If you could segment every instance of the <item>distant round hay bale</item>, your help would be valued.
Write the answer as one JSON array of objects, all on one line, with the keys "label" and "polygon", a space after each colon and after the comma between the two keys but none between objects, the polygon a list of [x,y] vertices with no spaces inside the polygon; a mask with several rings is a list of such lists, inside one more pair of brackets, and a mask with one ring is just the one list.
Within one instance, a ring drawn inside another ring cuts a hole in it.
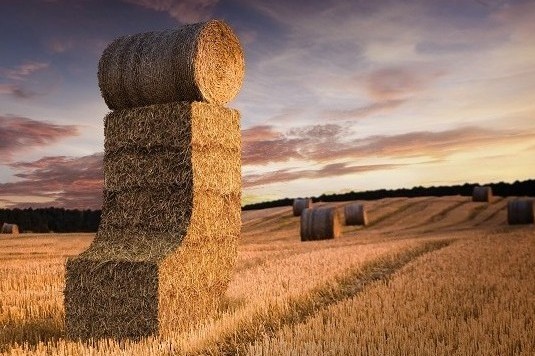
[{"label": "distant round hay bale", "polygon": [[516,199],[508,201],[507,213],[508,211],[508,217],[507,217],[509,225],[522,224],[534,224],[534,214],[533,199]]},{"label": "distant round hay bale", "polygon": [[490,202],[492,198],[492,190],[490,186],[475,186],[473,190],[472,201],[475,202]]},{"label": "distant round hay bale", "polygon": [[363,204],[357,203],[353,203],[345,206],[344,209],[345,221],[345,225],[361,225],[366,226],[368,222],[367,214]]},{"label": "distant round hay bale", "polygon": [[19,229],[18,225],[15,224],[3,223],[1,230],[1,233],[6,234],[19,234]]},{"label": "distant round hay bale", "polygon": [[302,211],[300,223],[300,233],[301,241],[320,240],[338,238],[341,232],[341,226],[339,213],[336,208],[321,208],[315,209],[307,208]]},{"label": "distant round hay bale", "polygon": [[105,49],[99,62],[98,75],[99,86],[103,97],[109,108],[113,110],[182,101],[202,101],[222,105],[233,99],[240,90],[244,75],[244,56],[239,40],[228,25],[218,20],[211,21],[184,26],[173,30],[143,33],[119,38],[114,41]]},{"label": "distant round hay bale", "polygon": [[312,207],[312,199],[310,198],[295,198],[293,202],[293,215],[296,216],[301,216],[303,210]]}]

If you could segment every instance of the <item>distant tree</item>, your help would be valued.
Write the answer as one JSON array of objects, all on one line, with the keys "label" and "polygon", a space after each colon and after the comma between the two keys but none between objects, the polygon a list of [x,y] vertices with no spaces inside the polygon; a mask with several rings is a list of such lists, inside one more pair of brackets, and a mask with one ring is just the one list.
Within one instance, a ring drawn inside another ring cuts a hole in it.
[{"label": "distant tree", "polygon": [[[374,200],[391,197],[410,197],[433,196],[450,196],[454,195],[471,196],[474,187],[478,185],[474,183],[465,183],[462,185],[427,187],[419,186],[411,188],[402,188],[394,190],[389,190],[383,189],[371,191],[357,192],[350,192],[338,194],[331,194],[329,195],[323,194],[317,197],[312,197],[313,202],[329,202],[359,200]],[[521,182],[507,183],[501,182],[497,183],[485,184],[491,186],[494,195],[506,197],[509,196],[535,196],[535,180],[527,180]],[[273,201],[249,204],[242,207],[243,210],[249,210],[292,205],[294,199],[288,198]]]}]

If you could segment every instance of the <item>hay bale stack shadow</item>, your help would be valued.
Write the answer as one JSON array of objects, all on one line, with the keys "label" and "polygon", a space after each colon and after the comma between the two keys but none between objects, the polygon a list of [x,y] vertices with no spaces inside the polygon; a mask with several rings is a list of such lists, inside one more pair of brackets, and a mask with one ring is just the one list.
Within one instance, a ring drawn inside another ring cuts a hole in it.
[{"label": "hay bale stack shadow", "polygon": [[301,216],[302,213],[304,209],[308,209],[313,207],[313,203],[311,198],[295,198],[293,202],[293,207],[292,212],[293,210],[293,216]]},{"label": "hay bale stack shadow", "polygon": [[18,235],[20,232],[19,228],[17,224],[3,223],[1,229],[0,228],[0,233],[5,234],[7,234]]},{"label": "hay bale stack shadow", "polygon": [[[240,117],[238,112],[213,103],[181,101],[160,103],[161,96],[148,93],[161,84],[164,90],[169,83],[157,75],[151,83],[128,83],[122,75],[120,80],[100,84],[105,98],[109,95],[105,90],[117,93],[128,107],[110,112],[105,118],[104,200],[100,225],[94,241],[86,251],[68,260],[66,266],[66,286],[64,291],[66,332],[68,337],[76,339],[103,338],[138,338],[157,334],[164,336],[187,329],[215,311],[227,287],[237,255],[237,244],[241,223],[241,148]],[[142,37],[139,43],[151,43],[164,37],[170,46],[179,48],[179,61],[188,56],[180,51],[191,46],[183,42],[192,38],[177,32],[172,42],[168,34],[152,33]],[[186,81],[197,77],[185,78],[183,65],[163,65],[171,78],[182,78],[183,93],[196,86]],[[145,47],[132,40],[129,54],[133,57]],[[212,65],[223,63],[217,57],[222,46],[215,43]],[[158,66],[164,58],[153,58],[144,64]],[[202,30],[209,24],[186,25],[186,31],[196,28]],[[151,74],[153,69],[140,66],[134,68]],[[102,61],[113,51],[114,41],[103,56]],[[211,78],[210,85],[218,85],[216,78]],[[207,89],[196,81],[198,90]],[[133,99],[135,91],[143,100]],[[182,97],[175,92],[170,98]]]},{"label": "hay bale stack shadow", "polygon": [[507,210],[507,220],[509,225],[526,224],[533,224],[535,220],[534,213],[534,203],[533,199],[519,198],[508,201]]},{"label": "hay bale stack shadow", "polygon": [[477,186],[473,188],[472,201],[475,202],[491,202],[493,196],[491,187],[489,186]]},{"label": "hay bale stack shadow", "polygon": [[339,210],[333,207],[329,208],[308,208],[303,210],[300,220],[300,233],[301,241],[306,241],[330,239],[338,238],[341,234],[341,220]]},{"label": "hay bale stack shadow", "polygon": [[366,226],[368,223],[368,218],[366,210],[363,204],[359,203],[352,203],[344,206],[344,217],[345,225],[359,225]]}]

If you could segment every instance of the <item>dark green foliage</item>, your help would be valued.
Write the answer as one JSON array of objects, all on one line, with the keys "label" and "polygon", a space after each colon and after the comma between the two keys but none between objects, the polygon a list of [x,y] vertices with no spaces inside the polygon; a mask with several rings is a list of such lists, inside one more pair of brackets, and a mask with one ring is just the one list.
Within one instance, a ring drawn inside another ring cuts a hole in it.
[{"label": "dark green foliage", "polygon": [[[385,198],[399,197],[446,196],[460,195],[465,196],[472,196],[473,188],[480,184],[474,183],[466,183],[462,185],[430,187],[424,187],[420,186],[409,189],[404,188],[393,190],[388,190],[384,189],[372,191],[356,192],[351,192],[340,194],[333,194],[327,195],[323,194],[318,197],[313,197],[313,202],[331,202],[361,200],[375,200]],[[492,188],[493,195],[505,197],[510,196],[535,196],[535,180],[527,180],[522,182],[506,183],[502,182],[498,183],[483,184]],[[293,203],[293,199],[287,198],[277,200],[245,205],[241,210],[252,210],[283,206],[291,206]]]},{"label": "dark green foliage", "polygon": [[5,222],[17,224],[22,232],[33,232],[37,233],[58,232],[96,232],[100,221],[100,210],[70,210],[50,207],[35,209],[30,208],[22,209],[0,209],[0,225]]}]

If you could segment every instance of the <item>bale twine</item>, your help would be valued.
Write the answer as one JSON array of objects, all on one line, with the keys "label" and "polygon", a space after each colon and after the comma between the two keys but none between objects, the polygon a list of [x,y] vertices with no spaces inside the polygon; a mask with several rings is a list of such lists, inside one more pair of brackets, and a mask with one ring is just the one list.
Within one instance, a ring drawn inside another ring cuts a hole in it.
[{"label": "bale twine", "polygon": [[101,221],[96,237],[90,247],[80,255],[68,259],[66,268],[65,307],[66,332],[70,338],[137,338],[157,334],[164,336],[186,330],[215,311],[228,285],[237,254],[237,244],[241,223],[241,145],[239,112],[213,104],[180,102],[113,111],[105,119],[104,199]]},{"label": "bale twine", "polygon": [[293,216],[301,216],[301,214],[303,210],[308,208],[312,208],[312,199],[310,198],[295,198],[293,202]]},{"label": "bale twine", "polygon": [[6,234],[19,234],[19,228],[17,224],[15,224],[3,223],[1,230],[1,233]]},{"label": "bale twine", "polygon": [[301,241],[320,240],[338,238],[341,232],[341,226],[339,213],[337,209],[333,208],[320,208],[316,209],[308,208],[303,210],[300,221],[300,231]]},{"label": "bale twine", "polygon": [[108,107],[112,110],[181,101],[203,101],[222,105],[227,103],[235,97],[241,88],[244,75],[244,55],[239,41],[228,25],[221,21],[211,19],[211,21],[184,26],[174,30],[144,33],[123,37],[112,42],[105,50],[99,62],[98,81],[102,95]]},{"label": "bale twine", "polygon": [[347,204],[344,208],[345,225],[361,225],[366,226],[368,222],[367,214],[363,204],[357,203]]},{"label": "bale twine", "polygon": [[492,190],[490,186],[475,186],[473,190],[472,201],[475,202],[490,202],[492,198]]},{"label": "bale twine", "polygon": [[518,198],[513,200],[508,201],[507,213],[508,213],[507,217],[509,225],[522,224],[534,224],[534,214],[533,199]]}]

